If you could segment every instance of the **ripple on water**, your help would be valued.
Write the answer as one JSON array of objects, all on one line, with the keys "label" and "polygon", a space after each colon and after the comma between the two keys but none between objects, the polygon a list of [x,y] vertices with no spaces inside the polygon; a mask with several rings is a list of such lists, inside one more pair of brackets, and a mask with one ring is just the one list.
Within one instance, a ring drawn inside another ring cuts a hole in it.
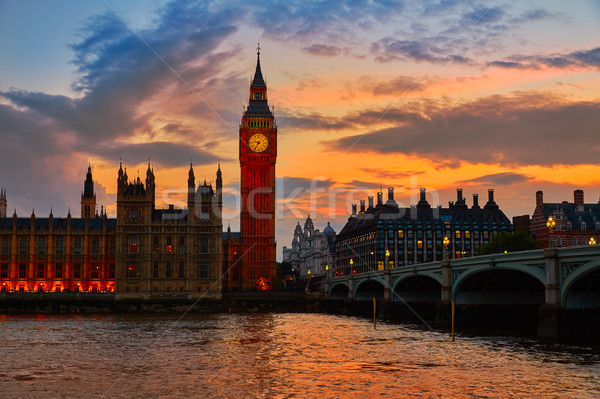
[{"label": "ripple on water", "polygon": [[600,351],[593,345],[548,345],[535,340],[500,337],[461,337],[453,344],[445,334],[407,326],[379,323],[376,330],[368,320],[333,315],[283,314],[243,315],[224,314],[187,317],[176,324],[177,316],[124,315],[93,317],[54,316],[45,318],[3,316],[0,320],[0,359],[6,359],[0,373],[4,397],[140,397],[299,398],[430,397],[556,397],[583,398],[600,396]]}]

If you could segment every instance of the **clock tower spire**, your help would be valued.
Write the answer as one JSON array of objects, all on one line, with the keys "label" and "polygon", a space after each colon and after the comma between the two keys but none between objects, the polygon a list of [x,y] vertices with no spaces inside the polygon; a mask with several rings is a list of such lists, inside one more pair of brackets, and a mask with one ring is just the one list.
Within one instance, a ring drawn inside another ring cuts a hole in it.
[{"label": "clock tower spire", "polygon": [[268,289],[275,285],[276,267],[275,218],[275,170],[277,151],[277,128],[273,114],[267,102],[267,87],[262,74],[260,62],[260,45],[257,49],[257,61],[255,73],[250,88],[249,104],[242,116],[239,132],[239,157],[241,172],[241,215],[240,226],[242,242],[242,271],[238,281],[230,281],[229,287],[238,287],[243,290]]}]

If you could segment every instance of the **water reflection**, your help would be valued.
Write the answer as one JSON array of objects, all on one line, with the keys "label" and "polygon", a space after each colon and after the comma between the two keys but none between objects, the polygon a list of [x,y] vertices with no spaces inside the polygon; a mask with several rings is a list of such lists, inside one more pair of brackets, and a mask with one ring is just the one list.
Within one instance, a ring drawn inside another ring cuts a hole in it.
[{"label": "water reflection", "polygon": [[2,397],[145,397],[270,398],[459,397],[556,397],[583,398],[600,396],[600,354],[594,344],[545,344],[535,340],[500,337],[461,337],[453,344],[445,334],[400,325],[378,324],[376,331],[367,320],[339,316],[308,314],[222,314],[218,315],[194,315],[178,321],[176,316],[119,315],[92,317],[82,316],[0,317],[0,345]]}]

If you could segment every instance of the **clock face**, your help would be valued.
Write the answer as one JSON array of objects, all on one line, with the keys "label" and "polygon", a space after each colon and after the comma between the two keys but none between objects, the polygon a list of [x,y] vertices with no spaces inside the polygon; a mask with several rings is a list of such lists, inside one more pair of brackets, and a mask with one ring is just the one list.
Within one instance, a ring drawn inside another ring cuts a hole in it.
[{"label": "clock face", "polygon": [[268,141],[267,137],[262,134],[258,133],[251,136],[248,143],[250,149],[255,152],[259,153],[264,151],[267,149],[268,145]]}]

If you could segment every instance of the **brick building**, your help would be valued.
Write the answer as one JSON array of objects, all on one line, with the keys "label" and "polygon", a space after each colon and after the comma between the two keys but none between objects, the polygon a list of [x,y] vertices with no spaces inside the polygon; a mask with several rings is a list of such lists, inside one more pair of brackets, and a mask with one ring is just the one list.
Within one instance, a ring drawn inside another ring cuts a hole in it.
[{"label": "brick building", "polygon": [[599,242],[600,226],[600,202],[584,204],[584,194],[583,190],[579,189],[574,191],[573,202],[563,201],[559,203],[545,203],[542,191],[536,191],[536,207],[530,221],[529,230],[532,237],[538,241],[544,249],[549,247],[549,230],[546,224],[549,217],[553,218],[556,224],[552,236],[554,247],[563,247],[589,244],[591,237],[597,243]]}]

